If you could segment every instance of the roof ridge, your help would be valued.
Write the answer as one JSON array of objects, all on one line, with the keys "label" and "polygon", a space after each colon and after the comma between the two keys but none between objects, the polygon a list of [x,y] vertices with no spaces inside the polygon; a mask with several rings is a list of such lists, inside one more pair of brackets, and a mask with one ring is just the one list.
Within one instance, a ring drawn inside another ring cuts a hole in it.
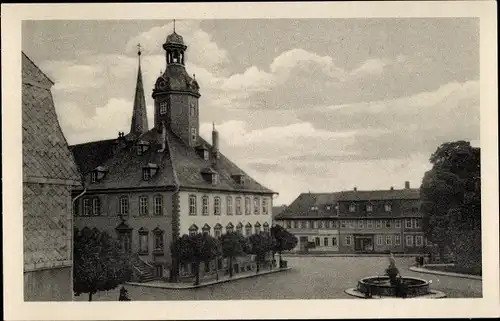
[{"label": "roof ridge", "polygon": [[101,140],[93,141],[82,143],[70,145],[68,146],[69,148],[80,147],[80,146],[93,144],[100,143],[108,142],[116,140],[116,138],[111,138],[109,139],[105,139]]}]

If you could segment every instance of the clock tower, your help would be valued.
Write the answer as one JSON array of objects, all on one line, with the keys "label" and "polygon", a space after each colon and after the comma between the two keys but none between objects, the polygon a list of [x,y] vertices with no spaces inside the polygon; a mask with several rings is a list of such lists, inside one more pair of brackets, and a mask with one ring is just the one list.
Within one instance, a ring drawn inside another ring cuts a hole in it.
[{"label": "clock tower", "polygon": [[185,54],[187,47],[184,43],[183,38],[175,32],[175,20],[173,33],[168,36],[163,46],[166,53],[166,67],[165,71],[156,81],[152,96],[154,100],[154,128],[161,131],[163,126],[169,128],[190,146],[196,146],[198,143],[199,131],[199,110],[198,101],[200,96],[199,87],[194,75],[191,77],[187,72],[185,68]]}]

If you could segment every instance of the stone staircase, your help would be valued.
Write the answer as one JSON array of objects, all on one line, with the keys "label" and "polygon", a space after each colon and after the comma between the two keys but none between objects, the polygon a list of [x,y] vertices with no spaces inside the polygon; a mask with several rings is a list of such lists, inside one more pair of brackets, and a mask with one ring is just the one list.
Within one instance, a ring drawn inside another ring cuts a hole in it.
[{"label": "stone staircase", "polygon": [[133,262],[133,266],[135,270],[137,273],[139,280],[137,281],[141,282],[145,282],[152,281],[156,279],[156,277],[154,273],[154,269],[149,265],[138,257],[136,257]]}]

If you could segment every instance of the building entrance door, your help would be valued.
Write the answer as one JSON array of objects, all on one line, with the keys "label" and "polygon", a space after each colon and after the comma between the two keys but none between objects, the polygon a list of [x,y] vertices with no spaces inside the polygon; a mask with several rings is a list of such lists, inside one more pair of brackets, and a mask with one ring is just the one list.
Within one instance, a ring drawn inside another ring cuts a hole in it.
[{"label": "building entrance door", "polygon": [[355,236],[355,251],[362,252],[371,252],[374,250],[373,245],[373,236],[371,235],[357,235],[359,236]]},{"label": "building entrance door", "polygon": [[300,249],[301,251],[305,251],[307,250],[308,242],[308,237],[306,236],[301,236],[299,240],[300,240]]},{"label": "building entrance door", "polygon": [[120,241],[122,249],[127,253],[130,253],[131,251],[131,233],[121,233],[120,237]]}]

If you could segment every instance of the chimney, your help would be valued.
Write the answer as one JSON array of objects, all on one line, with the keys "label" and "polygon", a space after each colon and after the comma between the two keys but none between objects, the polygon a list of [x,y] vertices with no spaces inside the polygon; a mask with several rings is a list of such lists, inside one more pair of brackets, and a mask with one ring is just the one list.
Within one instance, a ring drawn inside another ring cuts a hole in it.
[{"label": "chimney", "polygon": [[357,191],[357,187],[354,187],[353,191],[354,189],[355,193]]},{"label": "chimney", "polygon": [[218,132],[215,128],[215,123],[213,123],[212,140],[212,159],[215,164],[215,162],[218,158],[219,160],[219,136]]},{"label": "chimney", "polygon": [[115,155],[118,151],[126,146],[126,141],[125,136],[123,132],[119,132],[118,134],[118,138],[115,140],[113,148],[114,153]]},{"label": "chimney", "polygon": [[405,181],[405,189],[410,189],[410,182],[409,181]]},{"label": "chimney", "polygon": [[392,187],[391,185],[390,190],[393,191],[394,189],[393,185]]}]

